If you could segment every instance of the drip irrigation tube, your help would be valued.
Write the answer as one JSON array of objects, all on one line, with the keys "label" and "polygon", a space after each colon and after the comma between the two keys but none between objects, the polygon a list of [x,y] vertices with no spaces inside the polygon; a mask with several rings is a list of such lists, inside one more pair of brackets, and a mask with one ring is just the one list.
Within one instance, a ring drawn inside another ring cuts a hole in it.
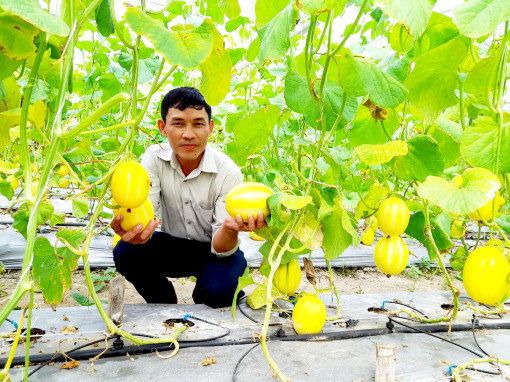
[{"label": "drip irrigation tube", "polygon": [[[450,325],[432,325],[431,324],[418,326],[368,329],[358,329],[330,332],[320,334],[308,335],[299,335],[281,336],[281,332],[277,331],[275,335],[271,335],[270,339],[274,341],[326,341],[348,339],[377,336],[394,333],[416,333],[417,329],[427,333],[448,332],[450,328]],[[100,358],[107,358],[119,356],[124,356],[127,352],[131,355],[149,353],[156,350],[161,351],[171,350],[174,345],[162,344],[153,344],[149,345],[130,345],[115,349],[110,347]],[[250,337],[237,340],[217,341],[201,341],[193,342],[179,341],[179,348],[206,347],[227,346],[253,344],[260,341]],[[93,349],[73,352],[73,359],[80,360],[86,360],[101,353],[104,349],[93,348]],[[48,361],[49,358],[56,362],[65,357],[63,355],[55,356],[55,354],[35,354],[29,358],[31,363],[40,363]],[[497,323],[489,323],[481,327],[485,329],[510,329],[510,323],[506,322],[499,322]],[[473,325],[471,322],[463,324],[452,324],[451,331],[467,331],[472,330]],[[12,366],[25,364],[25,356],[13,357]],[[0,361],[0,368],[5,364],[5,359]]]}]

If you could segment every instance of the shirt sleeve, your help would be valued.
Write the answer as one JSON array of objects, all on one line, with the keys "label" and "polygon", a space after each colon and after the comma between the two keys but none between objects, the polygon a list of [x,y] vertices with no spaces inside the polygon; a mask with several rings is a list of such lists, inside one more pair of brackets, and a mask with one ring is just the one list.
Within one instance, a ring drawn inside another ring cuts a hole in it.
[{"label": "shirt sleeve", "polygon": [[141,164],[147,171],[151,182],[151,186],[149,192],[149,197],[153,205],[155,216],[160,216],[160,197],[161,187],[160,172],[158,169],[158,161],[154,151],[150,146],[142,157]]},{"label": "shirt sleeve", "polygon": [[221,187],[220,194],[215,203],[212,225],[212,229],[211,252],[215,254],[218,257],[226,257],[231,255],[236,252],[241,241],[238,238],[237,244],[230,251],[224,252],[218,252],[214,250],[213,243],[214,236],[220,228],[224,220],[229,216],[226,210],[226,196],[233,187],[243,182],[243,176],[239,168],[227,175]]}]

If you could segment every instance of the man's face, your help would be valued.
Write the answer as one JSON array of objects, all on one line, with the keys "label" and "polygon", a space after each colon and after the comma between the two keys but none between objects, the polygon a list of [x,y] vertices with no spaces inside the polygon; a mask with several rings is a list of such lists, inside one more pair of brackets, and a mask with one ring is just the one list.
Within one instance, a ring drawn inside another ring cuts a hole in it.
[{"label": "man's face", "polygon": [[198,167],[208,139],[212,132],[214,124],[209,118],[205,108],[199,110],[189,107],[184,110],[180,110],[175,108],[169,108],[166,117],[166,123],[162,120],[158,120],[158,127],[163,136],[167,137],[170,145],[177,157],[183,169],[192,170]]}]

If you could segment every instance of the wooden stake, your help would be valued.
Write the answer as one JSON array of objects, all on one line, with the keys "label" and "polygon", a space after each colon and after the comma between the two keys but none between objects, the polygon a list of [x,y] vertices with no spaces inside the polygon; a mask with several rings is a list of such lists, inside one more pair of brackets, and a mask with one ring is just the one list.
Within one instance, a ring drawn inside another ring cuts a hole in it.
[{"label": "wooden stake", "polygon": [[375,382],[394,382],[395,380],[396,352],[396,347],[393,345],[387,345],[377,344],[376,351],[376,363]]},{"label": "wooden stake", "polygon": [[114,278],[110,280],[109,285],[109,294],[108,315],[117,325],[121,323],[123,319],[124,298],[125,288],[125,278],[120,274]]}]

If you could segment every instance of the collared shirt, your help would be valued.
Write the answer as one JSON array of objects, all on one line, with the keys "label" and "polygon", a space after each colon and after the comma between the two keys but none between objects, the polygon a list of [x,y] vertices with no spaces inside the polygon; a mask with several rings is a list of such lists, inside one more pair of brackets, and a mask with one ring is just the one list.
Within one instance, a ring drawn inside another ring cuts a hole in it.
[{"label": "collared shirt", "polygon": [[205,242],[211,242],[211,251],[219,257],[229,256],[237,250],[239,243],[230,251],[219,253],[215,251],[212,245],[212,239],[221,226],[228,214],[226,210],[226,194],[236,185],[242,183],[243,177],[240,169],[227,155],[215,150],[207,144],[199,166],[186,177],[183,172],[176,156],[168,142],[158,145],[152,145],[146,151],[142,159],[141,164],[148,172],[152,184],[150,189],[149,196],[154,206],[155,214],[161,216],[162,231],[176,237]]}]

